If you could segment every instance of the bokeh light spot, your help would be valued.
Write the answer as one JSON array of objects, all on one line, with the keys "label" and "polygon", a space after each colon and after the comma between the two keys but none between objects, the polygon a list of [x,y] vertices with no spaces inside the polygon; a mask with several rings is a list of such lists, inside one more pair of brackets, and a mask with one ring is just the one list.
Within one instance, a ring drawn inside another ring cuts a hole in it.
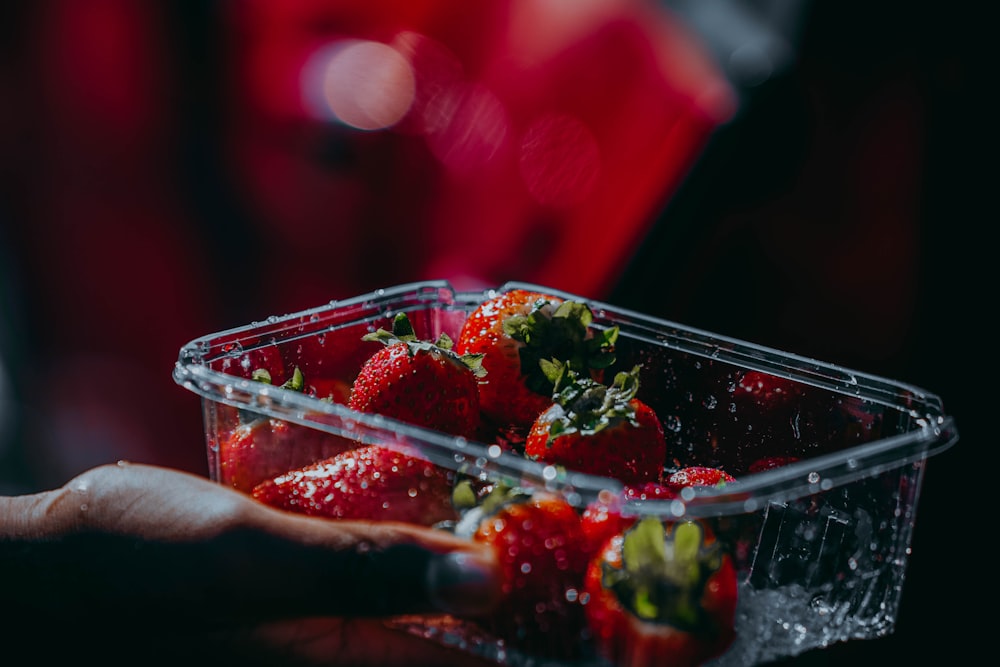
[{"label": "bokeh light spot", "polygon": [[303,94],[307,107],[317,116],[333,119],[354,128],[364,130],[377,130],[391,127],[406,115],[413,102],[415,93],[415,77],[408,60],[391,46],[378,42],[362,40],[341,40],[325,46],[315,53],[303,70]]}]

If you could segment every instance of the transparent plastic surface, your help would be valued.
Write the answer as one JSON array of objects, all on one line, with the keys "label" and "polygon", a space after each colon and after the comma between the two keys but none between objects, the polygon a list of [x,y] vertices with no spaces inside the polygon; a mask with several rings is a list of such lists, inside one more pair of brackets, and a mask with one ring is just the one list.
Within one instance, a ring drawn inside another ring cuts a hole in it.
[{"label": "transparent plastic surface", "polygon": [[[721,467],[739,480],[723,487],[688,488],[675,500],[630,502],[628,512],[677,520],[696,519],[710,525],[736,566],[739,584],[735,643],[709,664],[743,666],[776,660],[841,641],[878,638],[894,631],[926,460],[957,442],[958,432],[937,396],[913,386],[699,330],[534,285],[511,283],[483,292],[457,292],[445,281],[401,285],[196,339],[182,348],[174,372],[175,381],[201,397],[211,478],[247,492],[260,481],[365,442],[414,448],[434,463],[482,480],[516,480],[523,486],[555,491],[582,510],[604,489],[621,490],[618,480],[576,473],[525,459],[494,442],[457,438],[373,414],[359,414],[336,402],[280,387],[281,375],[298,366],[309,383],[345,390],[374,349],[361,336],[380,327],[388,329],[395,314],[406,311],[419,337],[435,338],[441,331],[456,339],[465,317],[483,300],[510,289],[526,288],[589,303],[596,328],[619,326],[615,370],[641,365],[642,398],[658,413],[668,440],[667,469],[693,465]],[[390,621],[404,631],[417,633],[511,665],[550,664],[511,642],[495,640],[473,625],[451,618],[409,618]],[[263,420],[275,425],[247,457],[220,454],[221,443],[240,427]],[[780,378],[785,391],[780,400],[764,402],[745,386],[749,374],[768,380]],[[265,362],[280,375],[269,385],[250,379],[250,372]],[[752,473],[751,464],[770,457],[794,458],[789,464]],[[572,663],[607,664],[596,653]]]}]

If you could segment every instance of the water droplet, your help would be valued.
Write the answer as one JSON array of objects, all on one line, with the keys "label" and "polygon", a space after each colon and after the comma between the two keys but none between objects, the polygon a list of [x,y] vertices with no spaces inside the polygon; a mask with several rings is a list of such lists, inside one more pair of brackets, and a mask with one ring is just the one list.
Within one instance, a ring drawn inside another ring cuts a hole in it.
[{"label": "water droplet", "polygon": [[684,515],[686,511],[686,503],[680,500],[675,499],[671,502],[670,506],[670,510],[671,514],[677,517],[680,517]]}]

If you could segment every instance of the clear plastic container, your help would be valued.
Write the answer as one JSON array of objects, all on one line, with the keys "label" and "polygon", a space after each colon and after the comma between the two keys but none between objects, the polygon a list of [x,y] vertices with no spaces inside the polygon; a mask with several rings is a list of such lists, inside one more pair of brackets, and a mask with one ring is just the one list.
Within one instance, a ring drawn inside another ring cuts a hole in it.
[{"label": "clear plastic container", "polygon": [[[526,288],[589,303],[596,328],[619,326],[615,369],[624,370],[641,363],[641,395],[663,421],[670,453],[666,468],[693,465],[721,467],[739,480],[722,488],[691,488],[675,500],[633,502],[628,511],[679,520],[689,518],[710,522],[733,559],[738,575],[737,638],[726,653],[709,664],[743,666],[776,660],[841,641],[878,638],[894,631],[926,460],[955,444],[959,432],[937,396],[914,386],[692,328],[535,285],[512,283],[481,292],[457,292],[445,281],[401,285],[199,338],[182,347],[174,372],[175,381],[202,398],[210,474],[215,481],[247,491],[257,482],[340,451],[353,443],[404,443],[435,463],[485,480],[516,479],[523,485],[555,491],[582,509],[603,489],[621,490],[619,481],[557,469],[510,452],[495,443],[457,438],[289,390],[250,379],[250,372],[263,361],[288,373],[297,365],[309,380],[345,390],[374,348],[361,337],[379,327],[390,329],[393,315],[406,311],[419,337],[436,338],[441,331],[456,339],[466,315],[484,300],[509,289]],[[475,628],[446,619],[395,619],[400,629],[450,643],[505,664],[542,664],[513,642],[493,641]],[[220,454],[221,445],[237,428],[263,418],[280,425],[269,441],[257,442],[252,454]],[[742,386],[749,371],[785,379],[786,399],[763,406]],[[750,473],[752,463],[766,457],[794,457],[797,462]],[[582,662],[606,664],[597,654]]]}]

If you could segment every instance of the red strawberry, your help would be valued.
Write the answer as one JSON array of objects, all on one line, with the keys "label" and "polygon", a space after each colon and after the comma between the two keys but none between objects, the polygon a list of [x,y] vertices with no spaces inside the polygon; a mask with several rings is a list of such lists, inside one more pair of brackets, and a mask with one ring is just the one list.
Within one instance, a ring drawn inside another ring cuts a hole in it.
[{"label": "red strawberry", "polygon": [[706,525],[689,521],[673,524],[654,517],[646,517],[624,532],[612,537],[587,568],[585,590],[589,597],[585,610],[595,642],[601,652],[612,664],[633,667],[693,667],[721,654],[730,646],[735,637],[734,623],[737,598],[737,580],[730,556],[724,552]]},{"label": "red strawberry", "polygon": [[386,345],[364,363],[352,386],[347,405],[351,408],[365,413],[377,413],[403,421],[465,437],[474,437],[480,422],[480,411],[478,382],[484,373],[481,364],[482,356],[474,354],[459,355],[452,351],[452,340],[444,333],[434,342],[420,340],[415,336],[408,317],[400,312],[394,319],[392,333],[382,329],[365,336],[363,340],[380,342]]},{"label": "red strawberry", "polygon": [[802,395],[802,388],[800,384],[791,380],[759,371],[749,370],[739,375],[737,379],[733,396],[735,400],[742,402],[750,401],[755,407],[766,409],[789,405],[793,399]]},{"label": "red strawberry", "polygon": [[474,540],[491,545],[495,550],[501,568],[504,599],[489,617],[480,620],[485,628],[510,643],[512,647],[534,655],[566,659],[579,655],[581,632],[586,626],[579,598],[588,561],[580,518],[577,510],[561,497],[547,492],[525,493],[516,489],[498,487],[486,499],[483,504],[466,515],[456,532],[462,534],[464,524]]},{"label": "red strawberry", "polygon": [[333,378],[317,378],[309,380],[304,390],[311,395],[324,401],[341,404],[346,404],[349,398],[351,388],[351,384],[339,379]]},{"label": "red strawberry", "polygon": [[685,487],[696,486],[719,487],[736,481],[736,478],[719,468],[703,466],[689,466],[676,471],[670,474],[665,481],[666,485],[677,490]]},{"label": "red strawberry", "polygon": [[[217,476],[221,482],[248,493],[257,484],[282,472],[331,456],[356,445],[352,440],[311,428],[294,424],[278,419],[263,417],[255,413],[240,411],[241,423],[219,442],[219,452]],[[291,375],[280,387],[294,391],[303,391],[306,387],[300,368],[295,367]],[[273,377],[266,368],[260,367],[249,374],[254,380],[270,384]]]},{"label": "red strawberry", "polygon": [[627,500],[631,501],[654,500],[671,500],[677,497],[676,489],[657,482],[650,482],[636,486],[626,486],[624,490],[624,495]]},{"label": "red strawberry", "polygon": [[243,424],[232,430],[219,444],[219,465],[217,475],[220,482],[245,492],[250,492],[255,485],[278,474],[336,454],[357,445],[354,441],[315,429],[290,423],[283,420],[263,417]]},{"label": "red strawberry", "polygon": [[515,289],[485,301],[470,314],[464,323],[456,343],[456,350],[461,354],[481,354],[488,376],[480,386],[480,402],[484,416],[499,428],[528,428],[541,411],[550,406],[553,389],[552,382],[540,368],[540,361],[556,359],[580,374],[599,373],[614,361],[613,347],[617,337],[617,327],[598,332],[591,328],[592,312],[585,304],[530,290]]},{"label": "red strawberry", "polygon": [[755,460],[748,468],[748,473],[754,473],[785,466],[800,460],[795,456],[768,456]]},{"label": "red strawberry", "polygon": [[256,486],[251,493],[260,502],[282,509],[309,515],[340,519],[376,519],[390,521],[401,521],[428,526],[443,521],[453,520],[457,517],[451,501],[453,473],[419,457],[382,446],[370,445],[343,452],[330,458],[279,475]]},{"label": "red strawberry", "polygon": [[530,458],[591,474],[612,477],[628,485],[659,481],[662,475],[667,449],[662,424],[653,409],[635,397],[639,387],[638,365],[630,372],[619,372],[609,387],[554,364],[542,364],[553,371],[557,390],[551,406],[537,417],[528,433],[525,444],[525,455]]}]

